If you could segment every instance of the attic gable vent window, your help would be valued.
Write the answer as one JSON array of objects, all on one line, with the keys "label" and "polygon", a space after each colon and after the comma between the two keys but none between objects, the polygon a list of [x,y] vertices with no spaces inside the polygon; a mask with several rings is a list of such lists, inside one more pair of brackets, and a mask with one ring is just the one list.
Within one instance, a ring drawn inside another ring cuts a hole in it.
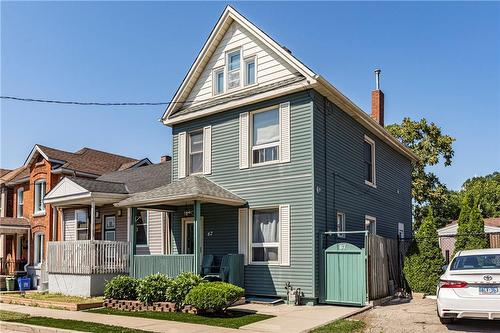
[{"label": "attic gable vent window", "polygon": [[240,70],[241,66],[240,63],[241,55],[241,51],[237,50],[227,54],[227,88],[228,90],[240,87]]}]

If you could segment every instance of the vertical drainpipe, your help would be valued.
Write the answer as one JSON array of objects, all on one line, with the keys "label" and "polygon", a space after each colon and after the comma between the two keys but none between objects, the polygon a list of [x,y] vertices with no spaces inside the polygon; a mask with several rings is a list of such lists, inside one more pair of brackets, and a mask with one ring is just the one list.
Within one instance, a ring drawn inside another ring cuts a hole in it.
[{"label": "vertical drainpipe", "polygon": [[130,247],[129,252],[130,257],[129,260],[129,275],[133,276],[134,274],[134,256],[136,252],[136,222],[135,215],[136,217],[137,208],[128,208],[127,211],[127,216],[129,221],[128,226],[129,235],[128,235]]},{"label": "vertical drainpipe", "polygon": [[200,274],[201,270],[201,214],[200,210],[201,206],[200,201],[195,200],[194,205],[194,228],[195,232],[194,237],[194,274]]}]

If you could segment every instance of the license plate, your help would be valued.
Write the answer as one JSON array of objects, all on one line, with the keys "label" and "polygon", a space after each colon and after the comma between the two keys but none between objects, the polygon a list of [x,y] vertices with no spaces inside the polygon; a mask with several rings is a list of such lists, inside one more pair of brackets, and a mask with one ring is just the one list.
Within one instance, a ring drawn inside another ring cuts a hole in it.
[{"label": "license plate", "polygon": [[486,287],[479,287],[479,294],[482,295],[495,295],[500,294],[500,291],[498,286],[490,286]]}]

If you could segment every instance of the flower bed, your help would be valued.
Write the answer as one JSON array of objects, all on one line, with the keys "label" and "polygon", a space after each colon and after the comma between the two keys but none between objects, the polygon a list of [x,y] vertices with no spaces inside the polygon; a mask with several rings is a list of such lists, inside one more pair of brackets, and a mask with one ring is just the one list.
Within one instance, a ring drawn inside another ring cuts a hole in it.
[{"label": "flower bed", "polygon": [[194,307],[190,305],[186,305],[178,308],[175,303],[171,302],[154,302],[150,305],[147,304],[140,301],[132,300],[124,300],[106,299],[103,303],[104,307],[118,310],[129,311],[145,311],[168,312],[175,312],[179,311],[185,313],[198,314],[198,310]]},{"label": "flower bed", "polygon": [[0,302],[8,304],[14,304],[28,306],[33,306],[45,308],[54,308],[74,311],[78,311],[101,307],[103,303],[102,299],[98,298],[69,297],[57,294],[50,294],[34,292],[20,293],[22,292],[14,292],[10,293],[3,293],[0,297]]}]

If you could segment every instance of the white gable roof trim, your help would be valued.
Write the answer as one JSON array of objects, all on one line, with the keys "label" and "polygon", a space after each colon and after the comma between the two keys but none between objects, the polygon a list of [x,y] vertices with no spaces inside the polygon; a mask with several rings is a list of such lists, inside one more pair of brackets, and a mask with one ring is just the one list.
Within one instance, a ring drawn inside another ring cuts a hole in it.
[{"label": "white gable roof trim", "polygon": [[[239,106],[255,103],[262,100],[276,97],[307,89],[316,89],[322,94],[361,124],[387,143],[393,148],[412,161],[418,160],[417,156],[407,147],[394,137],[382,126],[375,121],[367,114],[341,93],[330,83],[325,79],[311,70],[275,41],[231,7],[227,6],[211,33],[176,93],[161,119],[164,124],[170,126],[175,124],[220,112]],[[233,21],[241,25],[284,60],[305,78],[305,82],[302,82],[259,95],[245,98],[174,117],[171,117],[175,112],[183,107],[183,102],[187,97],[220,41]]]}]

